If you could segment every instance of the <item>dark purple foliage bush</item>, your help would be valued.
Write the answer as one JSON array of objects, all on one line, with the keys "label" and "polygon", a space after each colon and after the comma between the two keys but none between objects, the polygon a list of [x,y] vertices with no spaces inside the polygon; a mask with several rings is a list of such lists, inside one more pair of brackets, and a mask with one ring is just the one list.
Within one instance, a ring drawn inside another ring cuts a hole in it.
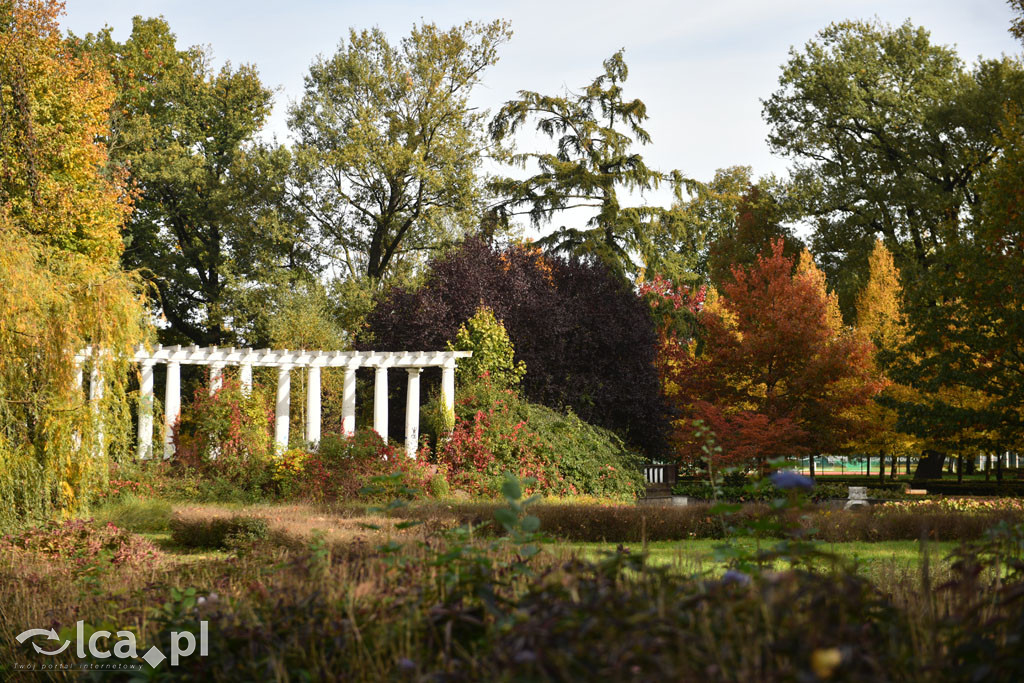
[{"label": "dark purple foliage bush", "polygon": [[360,348],[385,350],[443,349],[481,305],[489,306],[503,323],[514,345],[516,360],[526,362],[527,373],[521,385],[524,398],[557,409],[571,408],[584,421],[617,431],[626,441],[653,455],[662,447],[668,417],[654,364],[657,338],[648,307],[628,286],[601,265],[546,256],[530,245],[497,249],[477,239],[469,239],[457,250],[433,262],[423,285],[415,290],[393,288],[367,317],[368,328]]}]

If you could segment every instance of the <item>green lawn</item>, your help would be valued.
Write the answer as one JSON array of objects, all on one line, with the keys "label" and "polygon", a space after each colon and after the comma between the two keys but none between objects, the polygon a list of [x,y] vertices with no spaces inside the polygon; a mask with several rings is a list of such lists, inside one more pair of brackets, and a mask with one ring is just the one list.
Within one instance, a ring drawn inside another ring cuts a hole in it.
[{"label": "green lawn", "polygon": [[[722,571],[729,564],[720,548],[754,552],[758,547],[758,541],[750,536],[718,540],[706,539],[655,542],[646,544],[650,562],[655,565],[670,565],[685,572]],[[916,541],[886,541],[878,542],[814,543],[815,547],[824,552],[833,553],[846,560],[856,561],[859,569],[866,575],[888,574],[894,571],[918,570],[923,557],[920,543]],[[618,544],[612,543],[556,543],[547,547],[552,552],[573,553],[588,559],[598,559],[605,553],[614,552]],[[926,548],[931,562],[944,564],[944,559],[957,544],[950,542],[930,542]],[[769,550],[774,546],[775,541],[761,539],[760,549]],[[632,552],[642,551],[641,544],[626,545]]]}]

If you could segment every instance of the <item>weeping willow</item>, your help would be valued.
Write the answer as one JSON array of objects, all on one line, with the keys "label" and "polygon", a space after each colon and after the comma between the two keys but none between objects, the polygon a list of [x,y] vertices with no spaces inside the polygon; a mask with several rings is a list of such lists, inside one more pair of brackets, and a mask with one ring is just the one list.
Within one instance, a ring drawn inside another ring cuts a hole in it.
[{"label": "weeping willow", "polygon": [[[132,207],[126,177],[109,170],[104,140],[108,134],[108,110],[115,97],[108,78],[85,59],[76,56],[57,28],[58,3],[27,0],[0,0],[0,529],[31,519],[75,514],[106,481],[110,460],[127,454],[130,419],[126,390],[130,350],[147,335],[139,279],[120,270],[121,228]],[[90,400],[78,381],[79,370],[89,377],[93,362],[104,383],[103,399]],[[89,345],[104,350],[83,367],[76,365],[75,352]]]}]

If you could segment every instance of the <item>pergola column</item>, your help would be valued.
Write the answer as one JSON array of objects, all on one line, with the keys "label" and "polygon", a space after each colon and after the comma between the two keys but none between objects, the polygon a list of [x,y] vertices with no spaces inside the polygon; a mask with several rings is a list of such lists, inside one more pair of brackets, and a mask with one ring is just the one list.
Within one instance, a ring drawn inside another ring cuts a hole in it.
[{"label": "pergola column", "polygon": [[291,366],[283,365],[278,367],[278,375],[275,410],[275,444],[279,453],[287,449],[289,440],[290,380],[290,374]]},{"label": "pergola column", "polygon": [[250,363],[243,363],[240,367],[239,377],[241,392],[246,396],[251,395],[253,383],[253,365]]},{"label": "pergola column", "polygon": [[407,455],[412,458],[416,457],[418,445],[419,431],[420,397],[420,378],[421,368],[408,368],[408,375],[405,443]]},{"label": "pergola column", "polygon": [[138,433],[137,454],[139,459],[149,459],[152,455],[152,448],[154,388],[154,368],[155,362],[150,360],[141,362],[141,369],[138,408]]},{"label": "pergola column", "polygon": [[223,373],[224,363],[215,363],[211,365],[209,391],[210,396],[214,396],[223,386]]},{"label": "pergola column", "polygon": [[308,369],[306,405],[306,441],[311,444],[315,444],[320,441],[321,433],[321,367],[311,365]]},{"label": "pergola column", "polygon": [[95,422],[96,442],[96,449],[93,457],[101,457],[105,451],[104,428],[103,428],[101,404],[104,394],[103,376],[101,371],[99,353],[93,357],[90,375],[89,397]]},{"label": "pergola column", "polygon": [[348,436],[354,435],[355,429],[356,389],[356,366],[346,366],[344,373],[342,410],[343,414],[342,425],[343,433]]},{"label": "pergola column", "polygon": [[164,458],[168,459],[172,457],[175,451],[173,439],[174,428],[179,419],[181,408],[180,385],[180,365],[178,361],[171,360],[167,363],[164,408]]},{"label": "pergola column", "polygon": [[376,367],[375,374],[374,407],[374,429],[383,440],[387,443],[388,437],[388,403],[387,364],[382,364]]},{"label": "pergola column", "polygon": [[450,414],[454,412],[455,382],[455,377],[456,361],[453,359],[445,362],[442,371],[442,394],[445,410]]}]

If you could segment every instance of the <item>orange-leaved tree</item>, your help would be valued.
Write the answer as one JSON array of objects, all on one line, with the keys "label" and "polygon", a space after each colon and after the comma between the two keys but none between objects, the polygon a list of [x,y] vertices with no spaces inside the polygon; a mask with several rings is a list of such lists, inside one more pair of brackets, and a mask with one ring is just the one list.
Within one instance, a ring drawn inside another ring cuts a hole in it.
[{"label": "orange-leaved tree", "polygon": [[[63,5],[42,0],[0,1],[0,284],[0,501],[0,529],[28,518],[76,511],[106,475],[106,460],[92,455],[126,443],[117,439],[127,434],[128,408],[125,391],[127,365],[124,354],[144,335],[143,316],[135,280],[120,270],[121,227],[132,206],[124,178],[106,173],[106,149],[96,141],[107,133],[107,110],[114,97],[108,78],[87,61],[73,56],[55,21]],[[96,358],[106,382],[102,400],[86,402],[76,380],[73,352],[90,344],[112,352]]]},{"label": "orange-leaved tree", "polygon": [[666,380],[678,388],[675,398],[679,416],[676,422],[676,454],[686,462],[700,458],[700,444],[696,442],[694,420],[701,420],[713,430],[722,449],[719,464],[766,469],[769,459],[837,451],[861,425],[849,416],[851,408],[866,403],[881,386],[871,370],[871,345],[861,334],[843,328],[836,297],[826,291],[824,275],[806,251],[798,260],[784,255],[782,240],[775,240],[751,267],[734,267],[732,282],[698,314],[698,333],[696,339],[679,343]]}]

